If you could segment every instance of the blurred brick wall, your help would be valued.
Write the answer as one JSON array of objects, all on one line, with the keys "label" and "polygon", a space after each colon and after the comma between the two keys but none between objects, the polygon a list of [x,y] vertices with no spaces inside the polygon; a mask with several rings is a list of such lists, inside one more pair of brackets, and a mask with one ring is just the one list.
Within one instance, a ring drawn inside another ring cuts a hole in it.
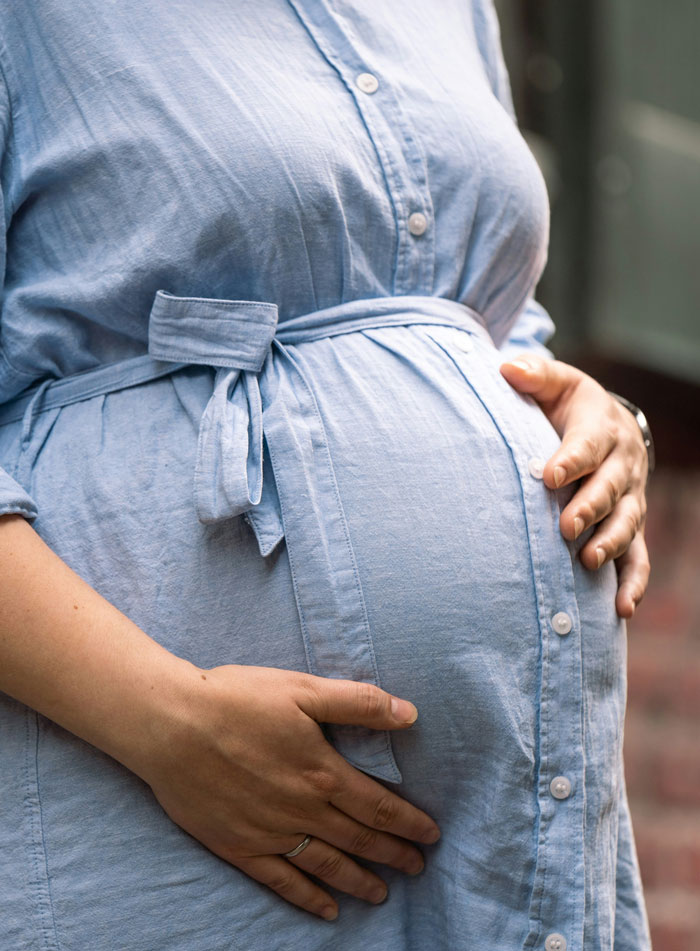
[{"label": "blurred brick wall", "polygon": [[647,537],[652,559],[652,576],[648,592],[629,628],[629,696],[625,744],[626,772],[633,819],[655,951],[700,951],[700,469],[658,470],[650,485]]}]

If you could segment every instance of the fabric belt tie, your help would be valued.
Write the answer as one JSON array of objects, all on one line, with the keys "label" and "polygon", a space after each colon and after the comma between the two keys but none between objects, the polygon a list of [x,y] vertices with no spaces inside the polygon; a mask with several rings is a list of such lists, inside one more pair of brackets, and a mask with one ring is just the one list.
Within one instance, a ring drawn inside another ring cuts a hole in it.
[{"label": "fabric belt tie", "polygon": [[[282,387],[289,402],[288,381],[295,378],[308,394],[306,401],[299,392],[292,401],[319,415],[314,397],[302,370],[284,346],[365,329],[410,324],[446,324],[474,331],[474,320],[481,329],[480,318],[463,305],[441,298],[401,297],[358,300],[294,318],[278,326],[277,304],[179,297],[158,290],[150,316],[148,352],[156,359],[181,364],[201,364],[217,368],[214,390],[200,423],[195,481],[195,503],[199,520],[207,524],[247,513],[255,530],[262,556],[268,555],[285,535],[280,509],[266,510],[273,497],[267,493],[266,505],[261,507],[263,491],[263,433],[267,434],[274,414],[263,410],[260,375],[273,344],[291,372],[279,374],[276,385]],[[308,430],[309,417],[283,414],[298,433]],[[320,418],[318,431],[324,449],[328,450]],[[283,440],[287,452],[293,452],[295,441]]]},{"label": "fabric belt tie", "polygon": [[[216,369],[213,391],[201,418],[194,478],[195,504],[199,521],[211,524],[243,514],[255,533],[261,554],[267,557],[284,537],[310,673],[380,684],[363,593],[324,426],[311,383],[289,346],[360,330],[419,324],[450,326],[489,338],[479,315],[459,303],[442,298],[411,296],[357,300],[290,319],[278,325],[278,306],[268,303],[179,297],[158,290],[150,315],[148,355],[50,383],[0,411],[0,423],[24,411],[24,428],[31,427],[33,414],[160,377],[188,365],[203,365]],[[401,782],[388,733],[352,726],[330,726],[328,733],[337,750],[357,768],[389,782]]]}]

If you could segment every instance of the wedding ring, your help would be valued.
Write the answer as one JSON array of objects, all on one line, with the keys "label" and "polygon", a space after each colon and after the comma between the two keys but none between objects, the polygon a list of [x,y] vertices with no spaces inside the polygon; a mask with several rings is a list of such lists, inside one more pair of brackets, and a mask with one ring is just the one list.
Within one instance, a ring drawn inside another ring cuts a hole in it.
[{"label": "wedding ring", "polygon": [[290,851],[286,853],[284,853],[284,857],[289,858],[295,857],[301,853],[309,844],[311,840],[311,835],[306,835],[302,841],[297,847]]}]

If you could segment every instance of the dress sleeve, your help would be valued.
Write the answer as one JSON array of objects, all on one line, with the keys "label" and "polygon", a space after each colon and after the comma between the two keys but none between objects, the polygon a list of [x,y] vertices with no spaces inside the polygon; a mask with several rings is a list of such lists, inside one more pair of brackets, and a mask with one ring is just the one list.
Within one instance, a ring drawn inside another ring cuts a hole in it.
[{"label": "dress sleeve", "polygon": [[[6,262],[6,237],[9,224],[3,195],[3,183],[7,142],[11,125],[11,110],[9,97],[0,63],[0,224],[0,289],[4,289]],[[0,468],[0,515],[19,514],[31,519],[37,516],[36,504],[30,496],[11,476],[4,468]],[[0,290],[0,327],[2,322],[2,306],[4,293]],[[0,335],[0,359],[3,359],[2,340]],[[6,465],[7,460],[0,458],[0,466]]]},{"label": "dress sleeve", "polygon": [[548,313],[535,299],[531,297],[517,319],[507,339],[501,344],[500,351],[505,360],[510,360],[519,354],[528,351],[551,360],[554,356],[552,352],[546,345],[554,333],[555,327]]},{"label": "dress sleeve", "polygon": [[[478,44],[489,81],[495,95],[512,119],[516,122],[509,78],[502,50],[499,23],[492,0],[472,0],[475,31]],[[555,332],[555,326],[546,310],[531,296],[524,306],[507,338],[499,348],[505,359],[510,359],[522,352],[529,351],[551,359],[553,355],[546,345]]]}]

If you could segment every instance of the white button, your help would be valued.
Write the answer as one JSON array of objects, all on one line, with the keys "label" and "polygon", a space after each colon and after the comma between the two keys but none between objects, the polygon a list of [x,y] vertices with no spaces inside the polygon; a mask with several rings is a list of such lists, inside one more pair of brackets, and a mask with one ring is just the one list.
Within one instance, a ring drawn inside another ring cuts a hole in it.
[{"label": "white button", "polygon": [[379,83],[376,77],[369,73],[362,73],[357,76],[355,81],[358,88],[363,92],[367,94],[373,94],[379,88]]},{"label": "white button", "polygon": [[455,346],[464,353],[468,353],[472,351],[474,346],[473,339],[469,333],[462,331],[457,331],[455,334]]},{"label": "white button", "polygon": [[561,636],[567,635],[572,630],[572,618],[565,612],[559,612],[553,616],[551,622],[556,633]]},{"label": "white button", "polygon": [[421,212],[413,212],[408,219],[408,227],[411,234],[415,236],[419,236],[423,235],[427,228],[428,224],[426,216]]},{"label": "white button", "polygon": [[563,935],[557,933],[553,933],[548,935],[545,941],[545,951],[566,951],[567,947],[567,941]]},{"label": "white button", "polygon": [[546,461],[539,457],[534,457],[529,460],[529,469],[530,473],[535,479],[543,479],[543,472]]},{"label": "white button", "polygon": [[570,781],[565,776],[558,776],[553,779],[550,784],[550,792],[555,799],[562,800],[567,799],[571,794],[571,789],[572,789]]}]

